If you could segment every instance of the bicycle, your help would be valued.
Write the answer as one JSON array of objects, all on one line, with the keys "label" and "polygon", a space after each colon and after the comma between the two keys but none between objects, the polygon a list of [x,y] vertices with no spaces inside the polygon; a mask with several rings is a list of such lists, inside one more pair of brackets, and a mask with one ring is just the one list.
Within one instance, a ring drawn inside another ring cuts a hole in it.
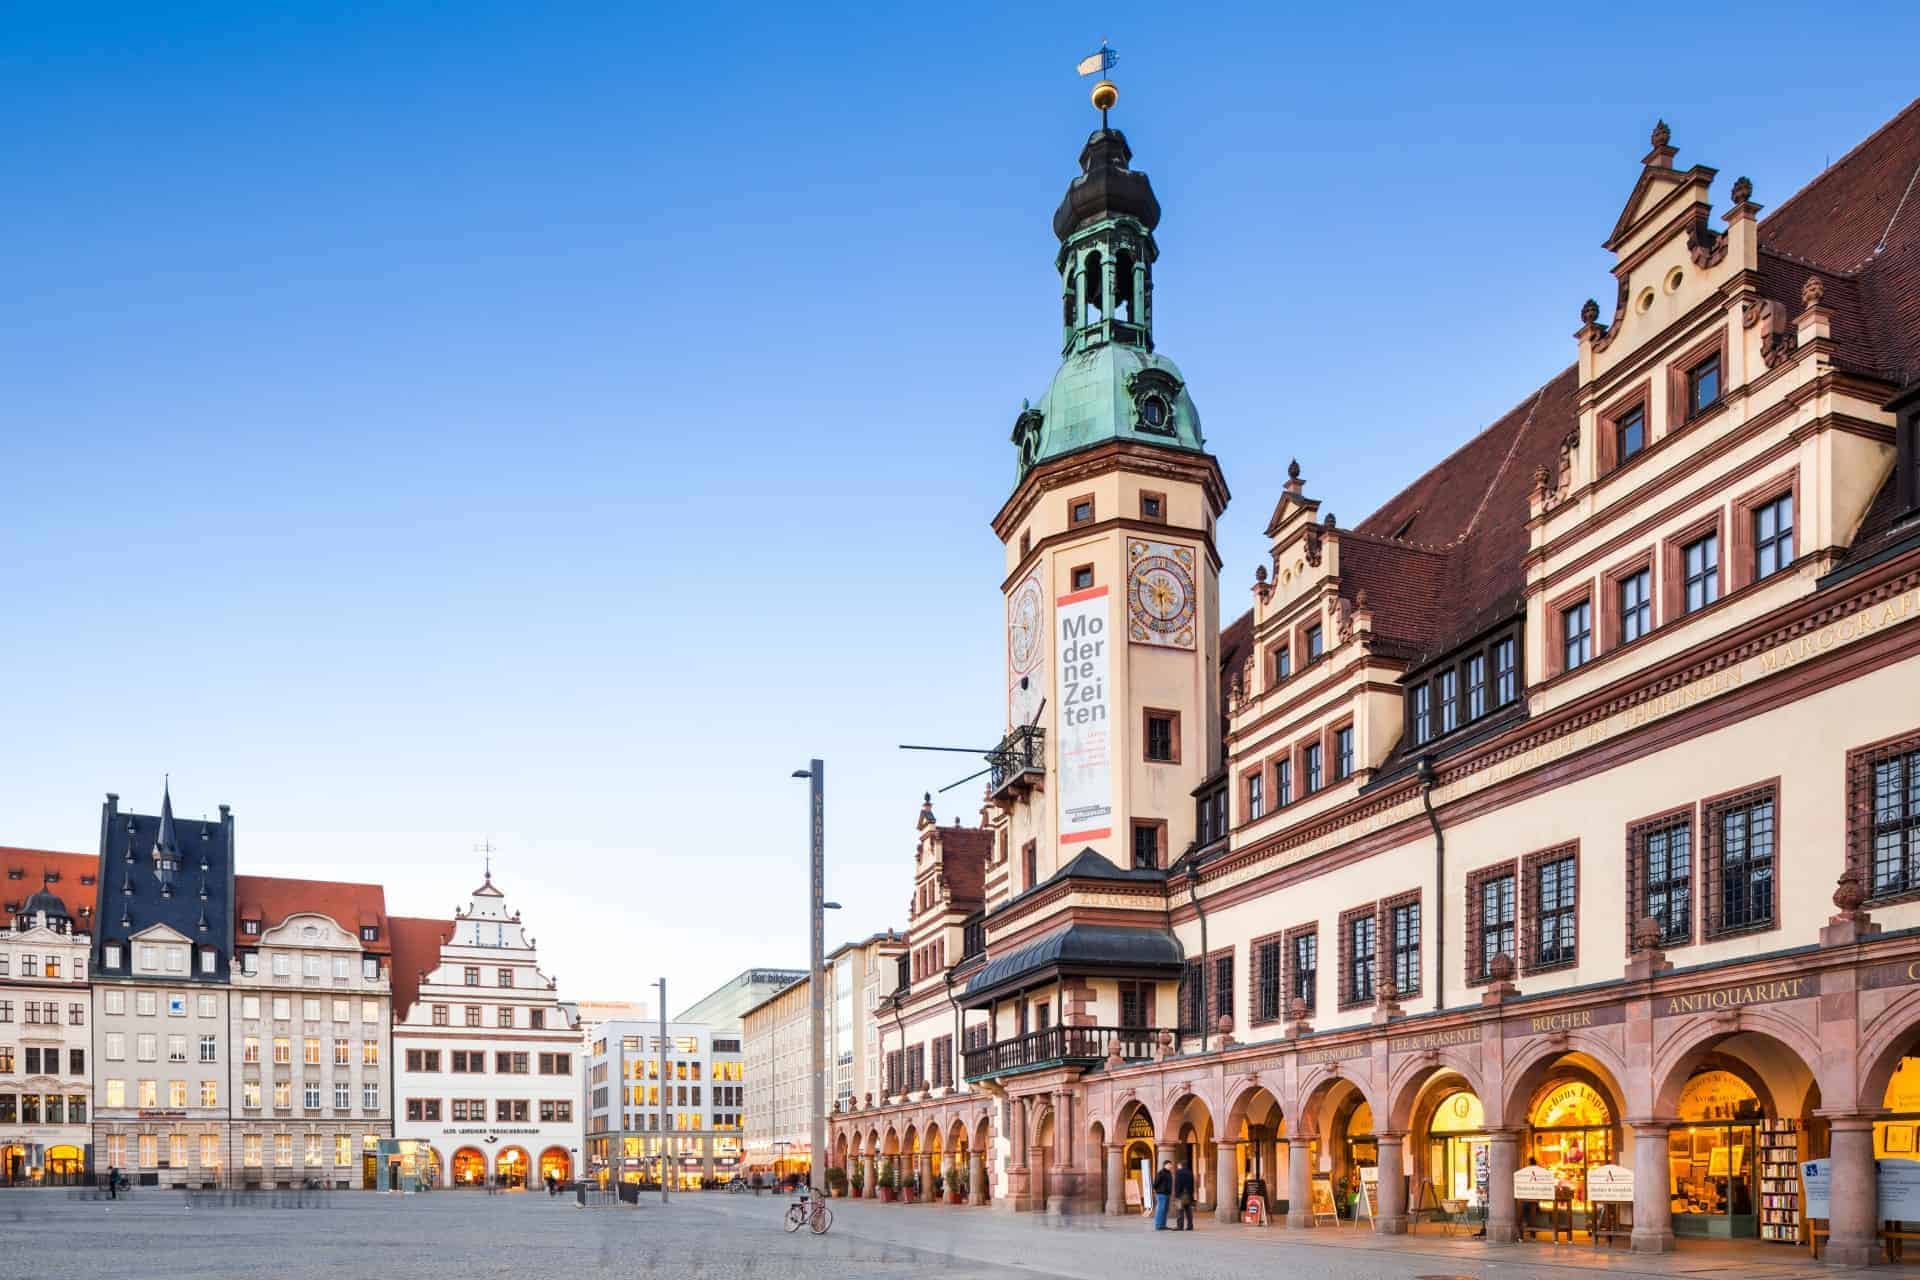
[{"label": "bicycle", "polygon": [[813,1235],[825,1234],[832,1226],[832,1211],[823,1199],[813,1199],[803,1194],[796,1202],[789,1206],[784,1222],[784,1229],[790,1234],[806,1224]]}]

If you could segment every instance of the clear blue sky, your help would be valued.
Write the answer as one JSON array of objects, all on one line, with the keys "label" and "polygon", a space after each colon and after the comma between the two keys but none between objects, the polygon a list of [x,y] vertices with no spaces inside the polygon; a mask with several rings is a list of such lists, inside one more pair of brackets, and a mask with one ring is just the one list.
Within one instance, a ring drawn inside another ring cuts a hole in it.
[{"label": "clear blue sky", "polygon": [[[396,912],[443,913],[476,882],[482,837],[570,995],[633,995],[664,969],[678,1005],[745,965],[803,958],[803,797],[791,769],[827,757],[833,939],[903,921],[918,796],[963,774],[965,759],[900,754],[898,741],[987,745],[999,731],[999,550],[986,524],[1012,481],[1011,419],[1052,373],[1058,329],[1049,218],[1094,118],[1071,66],[1105,34],[1122,53],[1117,114],[1165,207],[1155,320],[1161,347],[1181,363],[1237,498],[1222,527],[1228,604],[1241,603],[1289,457],[1347,524],[1573,359],[1580,301],[1612,298],[1604,240],[1660,115],[1687,162],[1752,176],[1758,201],[1775,205],[1917,92],[1895,53],[1920,46],[1915,7],[1746,5],[1692,19],[1671,5],[1454,9],[926,6],[850,19],[831,8],[467,3],[456,5],[15,5],[0,26],[0,229],[8,263],[0,303],[0,842],[91,851],[104,790],[150,812],[169,769],[183,814],[236,807],[244,871],[383,879]],[[972,784],[938,800],[943,821],[978,804]]]}]

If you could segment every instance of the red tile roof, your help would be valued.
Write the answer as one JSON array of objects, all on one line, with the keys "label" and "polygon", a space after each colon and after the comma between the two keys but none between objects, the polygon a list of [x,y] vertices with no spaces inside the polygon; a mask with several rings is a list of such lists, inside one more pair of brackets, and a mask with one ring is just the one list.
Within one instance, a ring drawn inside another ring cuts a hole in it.
[{"label": "red tile roof", "polygon": [[97,888],[93,881],[98,871],[98,857],[93,854],[70,853],[0,846],[0,928],[11,927],[16,908],[44,887],[60,898],[74,921],[76,929],[91,931]]},{"label": "red tile roof", "polygon": [[368,953],[389,954],[392,944],[382,885],[247,875],[235,876],[236,934],[245,943],[244,921],[259,920],[263,931],[277,926],[294,914],[311,913],[325,916],[356,936],[362,927],[370,924],[378,930],[375,940],[361,944]]},{"label": "red tile roof", "polygon": [[[1577,427],[1577,366],[1564,370],[1341,536],[1342,594],[1350,601],[1364,588],[1384,648],[1418,661],[1438,656],[1522,610],[1529,494],[1536,466],[1556,471],[1561,442]],[[1901,385],[1920,377],[1920,99],[1916,101],[1762,220],[1758,227],[1760,291],[1796,317],[1804,308],[1801,291],[1809,275],[1820,275],[1832,321],[1839,365]],[[1223,682],[1238,669],[1251,635],[1251,613],[1226,626],[1220,639]]]},{"label": "red tile roof", "polygon": [[395,916],[388,919],[392,940],[392,973],[391,977],[393,1016],[396,1022],[402,1021],[418,998],[422,975],[433,971],[440,964],[440,947],[453,936],[453,921]]}]

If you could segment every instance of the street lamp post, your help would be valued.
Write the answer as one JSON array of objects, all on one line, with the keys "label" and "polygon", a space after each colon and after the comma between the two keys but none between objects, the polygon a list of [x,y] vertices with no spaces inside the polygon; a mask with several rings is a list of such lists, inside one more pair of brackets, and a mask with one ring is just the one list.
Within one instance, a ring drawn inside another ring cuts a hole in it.
[{"label": "street lamp post", "polygon": [[808,1182],[816,1194],[824,1195],[825,1188],[821,1157],[825,1144],[825,1072],[823,967],[824,963],[824,910],[839,906],[824,899],[824,808],[823,804],[824,762],[814,757],[806,770],[794,770],[793,777],[810,781],[810,877],[809,918],[811,949],[809,976],[810,1010],[810,1066],[811,1072]]},{"label": "street lamp post", "polygon": [[659,1005],[658,1011],[659,1033],[658,1067],[659,1071],[659,1128],[658,1147],[661,1202],[665,1205],[669,1199],[667,1169],[665,1154],[668,1141],[667,1099],[668,1095],[666,997],[666,980],[663,975],[657,981]]}]

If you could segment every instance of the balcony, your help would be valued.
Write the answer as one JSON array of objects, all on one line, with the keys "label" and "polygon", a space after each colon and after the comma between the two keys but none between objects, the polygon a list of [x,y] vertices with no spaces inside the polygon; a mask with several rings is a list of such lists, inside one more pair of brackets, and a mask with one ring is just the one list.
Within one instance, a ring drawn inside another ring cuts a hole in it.
[{"label": "balcony", "polygon": [[1004,791],[1024,795],[1044,777],[1045,759],[1044,754],[1045,730],[1036,726],[1018,726],[993,750],[986,754],[989,770],[988,799],[998,799]]},{"label": "balcony", "polygon": [[1112,1045],[1119,1044],[1121,1058],[1131,1063],[1151,1059],[1162,1029],[1150,1028],[1056,1026],[964,1051],[963,1068],[966,1080],[972,1081],[1069,1064],[1092,1066],[1107,1061]]}]

